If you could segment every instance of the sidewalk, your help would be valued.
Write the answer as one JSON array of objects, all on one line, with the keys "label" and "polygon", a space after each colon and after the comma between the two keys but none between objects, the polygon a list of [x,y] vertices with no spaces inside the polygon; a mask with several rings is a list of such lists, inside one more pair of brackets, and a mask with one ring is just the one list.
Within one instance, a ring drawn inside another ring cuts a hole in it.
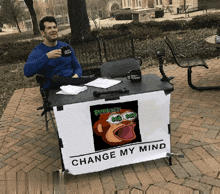
[{"label": "sidewalk", "polygon": [[[58,148],[58,141],[51,125],[49,131],[46,131],[44,120],[40,115],[42,112],[35,109],[43,104],[40,95],[39,88],[27,88],[16,90],[11,98],[0,122],[0,194],[22,192],[29,190],[30,193],[51,193],[56,191],[66,190],[66,193],[83,193],[87,194],[94,193],[116,193],[120,194],[125,193],[149,193],[153,192],[158,193],[197,193],[201,192],[208,193],[220,193],[220,111],[220,99],[219,97],[220,91],[197,91],[190,88],[187,83],[187,70],[174,65],[169,65],[164,68],[167,76],[176,76],[171,82],[174,83],[174,90],[171,94],[171,104],[170,108],[171,126],[171,144],[173,153],[183,154],[184,158],[173,157],[173,165],[169,166],[165,159],[145,162],[111,169],[95,173],[74,176],[55,172],[61,169],[61,160]],[[197,85],[220,85],[219,64],[220,60],[212,59],[206,61],[210,68],[208,69],[197,67],[193,69],[193,82]],[[153,73],[161,76],[158,67],[143,69],[141,73]]]}]

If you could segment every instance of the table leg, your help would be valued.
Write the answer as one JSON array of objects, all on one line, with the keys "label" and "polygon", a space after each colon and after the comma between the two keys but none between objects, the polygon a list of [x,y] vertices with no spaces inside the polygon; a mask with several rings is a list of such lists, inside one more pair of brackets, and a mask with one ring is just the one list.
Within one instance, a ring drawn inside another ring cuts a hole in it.
[{"label": "table leg", "polygon": [[171,155],[168,159],[169,161],[169,165],[172,166],[172,157]]}]

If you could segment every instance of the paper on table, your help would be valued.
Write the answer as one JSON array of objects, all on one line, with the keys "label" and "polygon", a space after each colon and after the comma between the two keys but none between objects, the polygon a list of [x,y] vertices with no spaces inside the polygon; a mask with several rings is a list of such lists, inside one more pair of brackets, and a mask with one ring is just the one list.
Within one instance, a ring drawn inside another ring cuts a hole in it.
[{"label": "paper on table", "polygon": [[76,86],[68,85],[66,86],[62,86],[60,87],[61,91],[57,92],[56,94],[73,95],[77,95],[77,94],[86,90],[87,90],[87,87],[85,86],[80,87],[82,86]]},{"label": "paper on table", "polygon": [[89,86],[90,86],[102,88],[106,88],[105,89],[117,84],[121,82],[120,80],[116,80],[103,78],[97,78],[97,79],[86,84],[84,85]]}]

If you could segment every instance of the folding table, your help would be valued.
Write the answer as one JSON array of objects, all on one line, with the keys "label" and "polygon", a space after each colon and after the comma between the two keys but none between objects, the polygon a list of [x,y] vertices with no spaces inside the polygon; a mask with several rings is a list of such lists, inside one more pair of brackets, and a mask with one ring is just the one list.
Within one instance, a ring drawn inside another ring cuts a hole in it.
[{"label": "folding table", "polygon": [[142,82],[132,82],[125,78],[116,78],[122,82],[107,89],[87,86],[87,90],[76,95],[61,95],[56,94],[57,90],[50,91],[49,96],[49,101],[53,109],[56,121],[63,171],[76,175],[81,174],[95,172],[115,167],[153,160],[163,158],[168,158],[170,165],[172,165],[171,158],[170,129],[170,95],[174,88],[170,83],[161,81],[161,78],[154,74],[142,75]]}]

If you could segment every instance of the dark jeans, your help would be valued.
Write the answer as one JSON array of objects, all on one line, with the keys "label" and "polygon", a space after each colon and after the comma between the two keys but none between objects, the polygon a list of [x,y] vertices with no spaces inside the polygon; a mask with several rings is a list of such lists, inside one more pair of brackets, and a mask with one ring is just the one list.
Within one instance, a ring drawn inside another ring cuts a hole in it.
[{"label": "dark jeans", "polygon": [[94,78],[77,78],[65,77],[58,75],[54,75],[52,78],[52,80],[51,85],[52,89],[58,89],[60,86],[65,85],[78,85],[85,84],[96,79],[97,78],[92,77]]}]

